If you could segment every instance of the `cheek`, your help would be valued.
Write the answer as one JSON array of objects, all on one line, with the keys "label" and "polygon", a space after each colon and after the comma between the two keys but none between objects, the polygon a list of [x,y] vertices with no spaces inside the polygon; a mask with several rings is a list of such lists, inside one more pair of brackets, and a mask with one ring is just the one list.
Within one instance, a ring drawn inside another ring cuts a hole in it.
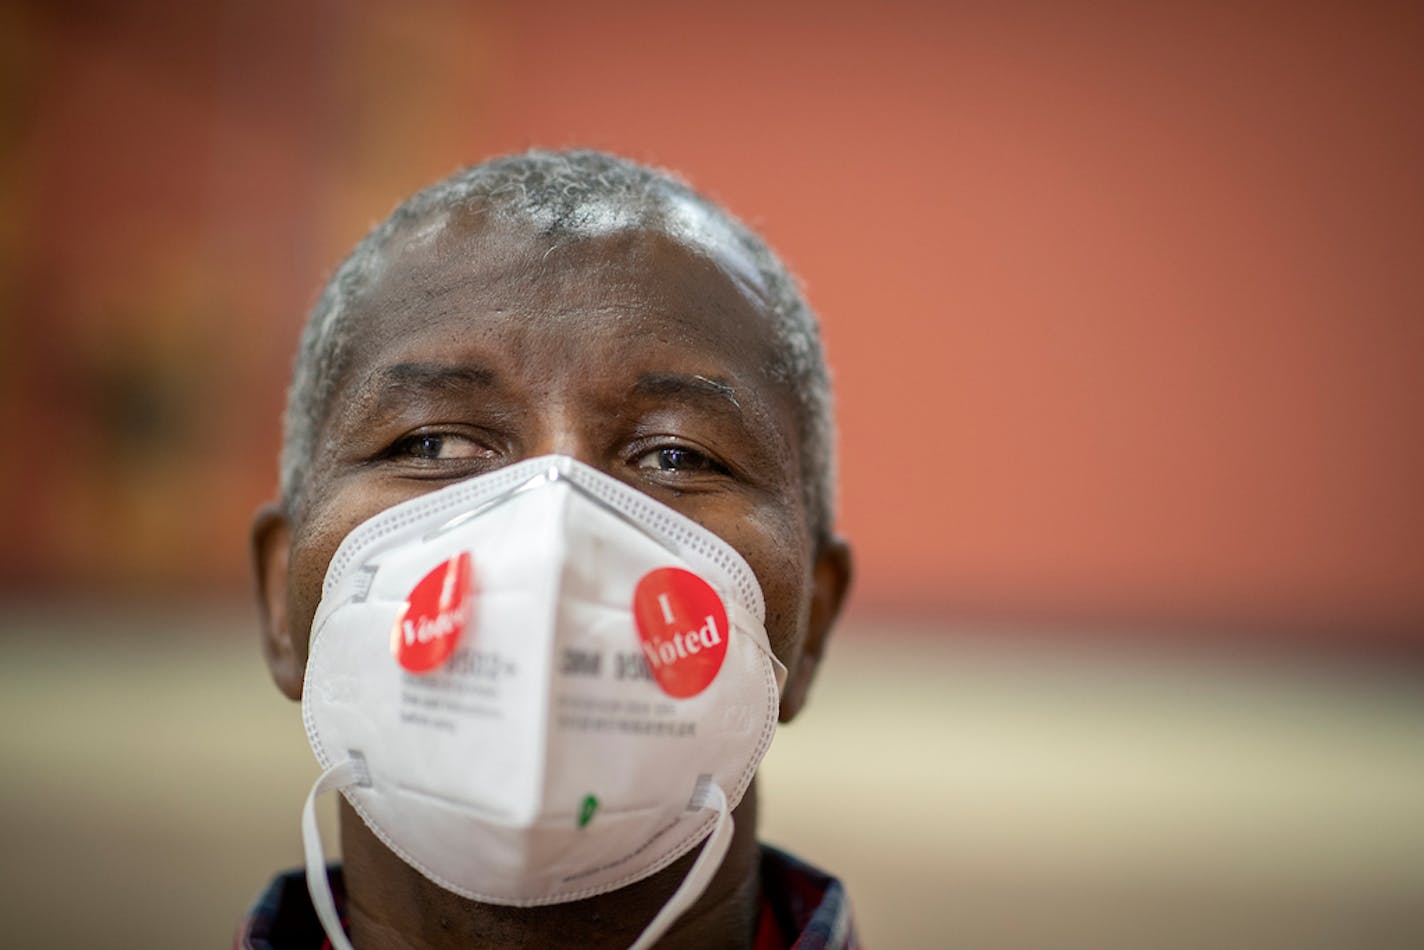
[{"label": "cheek", "polygon": [[805,634],[809,612],[809,598],[806,593],[809,582],[807,578],[799,574],[794,579],[789,577],[779,581],[770,589],[764,588],[767,604],[767,616],[766,625],[769,641],[774,653],[789,669],[794,668],[796,659],[799,658]]},{"label": "cheek", "polygon": [[292,558],[289,565],[288,618],[294,632],[293,640],[300,648],[305,659],[311,631],[312,622],[319,602],[326,569],[336,545],[322,543],[319,539],[309,538],[305,543],[293,545]]},{"label": "cheek", "polygon": [[322,589],[328,567],[339,545],[355,527],[380,510],[379,506],[355,504],[338,494],[324,503],[314,506],[306,512],[294,535],[289,564],[288,615],[294,631],[300,631],[302,636],[295,638],[305,652],[310,635],[311,624],[320,601]]},{"label": "cheek", "polygon": [[801,519],[783,512],[757,512],[739,522],[737,529],[724,538],[736,548],[750,564],[762,589],[766,608],[766,626],[769,642],[776,655],[790,668],[799,654],[806,627],[810,601],[810,547],[805,542],[806,529]]}]

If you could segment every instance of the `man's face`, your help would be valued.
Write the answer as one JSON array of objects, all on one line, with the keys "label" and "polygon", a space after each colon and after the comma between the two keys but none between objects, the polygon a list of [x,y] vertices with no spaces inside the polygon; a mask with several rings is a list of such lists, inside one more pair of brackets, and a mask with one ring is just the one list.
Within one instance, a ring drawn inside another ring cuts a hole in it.
[{"label": "man's face", "polygon": [[527,458],[556,452],[573,457],[633,486],[700,523],[736,548],[752,567],[765,593],[769,642],[791,673],[781,712],[785,720],[798,710],[844,590],[849,567],[843,544],[816,544],[807,521],[794,402],[768,375],[773,348],[763,289],[751,263],[733,248],[692,248],[656,231],[630,230],[560,244],[469,211],[417,222],[391,240],[383,269],[347,319],[354,329],[305,480],[303,503],[292,519],[272,512],[260,517],[255,531],[273,673],[286,693],[298,697],[310,626],[330,558],[356,525],[398,502]]}]

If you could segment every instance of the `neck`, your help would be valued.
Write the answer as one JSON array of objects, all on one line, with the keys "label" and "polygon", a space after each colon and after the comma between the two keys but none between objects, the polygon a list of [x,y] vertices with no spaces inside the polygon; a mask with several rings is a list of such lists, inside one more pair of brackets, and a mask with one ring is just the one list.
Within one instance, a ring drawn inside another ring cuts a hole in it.
[{"label": "neck", "polygon": [[[530,908],[511,907],[473,902],[435,885],[385,847],[343,799],[340,816],[349,927],[353,946],[360,950],[450,950],[477,945],[484,948],[580,948],[584,950],[625,950],[681,884],[701,848],[697,848],[656,874],[615,891],[578,901]],[[759,852],[756,840],[756,784],[752,784],[733,813],[736,828],[725,860],[697,902],[672,926],[659,945],[693,949],[751,947],[759,904]]]}]

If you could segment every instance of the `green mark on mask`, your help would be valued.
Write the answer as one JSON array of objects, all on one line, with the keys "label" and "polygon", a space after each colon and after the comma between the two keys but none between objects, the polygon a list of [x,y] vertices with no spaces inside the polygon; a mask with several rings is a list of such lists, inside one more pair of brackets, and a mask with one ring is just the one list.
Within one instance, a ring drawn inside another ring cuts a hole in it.
[{"label": "green mark on mask", "polygon": [[581,804],[578,817],[578,827],[583,828],[591,821],[599,805],[598,799],[594,795],[590,794],[585,796]]}]

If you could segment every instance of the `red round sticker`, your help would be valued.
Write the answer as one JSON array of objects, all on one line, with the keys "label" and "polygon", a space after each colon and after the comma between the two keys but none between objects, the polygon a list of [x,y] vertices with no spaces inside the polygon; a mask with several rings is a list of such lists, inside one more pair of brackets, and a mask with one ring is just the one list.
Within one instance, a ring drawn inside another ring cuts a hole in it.
[{"label": "red round sticker", "polygon": [[430,672],[445,663],[453,653],[468,623],[470,617],[472,578],[471,560],[468,552],[463,552],[438,565],[417,583],[408,596],[405,607],[397,618],[391,636],[391,650],[401,667],[416,673]]},{"label": "red round sticker", "polygon": [[668,567],[652,570],[640,580],[634,593],[633,610],[644,657],[653,678],[665,693],[675,698],[689,698],[701,692],[716,678],[725,657],[729,632],[725,608],[714,589],[703,579],[684,569]]}]

